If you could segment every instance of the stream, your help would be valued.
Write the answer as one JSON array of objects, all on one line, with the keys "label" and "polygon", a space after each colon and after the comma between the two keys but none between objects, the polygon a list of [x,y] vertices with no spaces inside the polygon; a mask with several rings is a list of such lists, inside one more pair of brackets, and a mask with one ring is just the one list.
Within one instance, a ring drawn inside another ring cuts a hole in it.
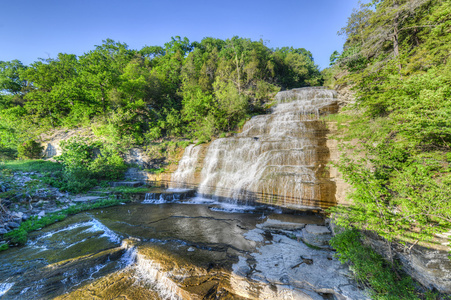
[{"label": "stream", "polygon": [[[333,260],[330,251],[310,249],[294,238],[289,238],[288,231],[270,229],[261,226],[270,219],[278,224],[297,224],[301,227],[307,224],[323,224],[323,219],[314,215],[301,215],[283,214],[276,210],[265,207],[242,206],[216,202],[206,199],[193,197],[180,201],[147,201],[94,210],[76,215],[31,234],[26,246],[8,249],[0,255],[0,299],[7,299],[286,299],[311,299],[333,299],[333,288],[320,293],[291,287],[289,281],[272,282],[264,268],[259,266],[258,255],[264,255],[263,247],[274,245],[285,239],[297,247],[304,246],[306,251],[323,252],[324,260]],[[310,298],[296,297],[300,293]],[[276,250],[277,256],[282,251]]]}]

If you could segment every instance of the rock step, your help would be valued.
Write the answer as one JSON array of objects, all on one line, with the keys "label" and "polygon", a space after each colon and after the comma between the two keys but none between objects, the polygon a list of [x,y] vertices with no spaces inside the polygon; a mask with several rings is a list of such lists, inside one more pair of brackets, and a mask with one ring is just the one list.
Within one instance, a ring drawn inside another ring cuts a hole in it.
[{"label": "rock step", "polygon": [[128,187],[138,187],[144,185],[145,183],[141,181],[121,181],[119,182],[112,182],[111,181],[110,186],[115,187],[123,186]]},{"label": "rock step", "polygon": [[81,196],[73,199],[73,202],[86,202],[95,201],[103,199],[105,199],[105,197],[97,196]]}]

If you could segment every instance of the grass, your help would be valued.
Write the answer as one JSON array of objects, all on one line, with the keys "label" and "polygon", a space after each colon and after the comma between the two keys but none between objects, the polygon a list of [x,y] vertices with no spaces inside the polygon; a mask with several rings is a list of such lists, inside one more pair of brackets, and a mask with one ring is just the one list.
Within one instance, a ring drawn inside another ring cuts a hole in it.
[{"label": "grass", "polygon": [[451,299],[446,296],[440,295],[431,291],[422,292],[412,278],[406,275],[396,263],[392,263],[386,260],[380,255],[370,248],[362,244],[361,239],[361,233],[353,228],[352,230],[347,230],[335,236],[329,243],[337,250],[336,256],[340,262],[349,264],[355,279],[359,283],[369,289],[371,295],[371,299],[389,300],[407,299],[411,300],[416,299],[425,299],[429,300],[442,299]]},{"label": "grass", "polygon": [[43,160],[39,159],[40,160],[19,160],[7,161],[0,163],[0,169],[5,169],[10,170],[14,172],[20,171],[25,172],[38,172],[42,173],[55,172],[62,171],[64,167],[60,163]]},{"label": "grass", "polygon": [[310,248],[316,250],[324,250],[323,248],[310,244],[304,241],[303,242],[304,244]]}]

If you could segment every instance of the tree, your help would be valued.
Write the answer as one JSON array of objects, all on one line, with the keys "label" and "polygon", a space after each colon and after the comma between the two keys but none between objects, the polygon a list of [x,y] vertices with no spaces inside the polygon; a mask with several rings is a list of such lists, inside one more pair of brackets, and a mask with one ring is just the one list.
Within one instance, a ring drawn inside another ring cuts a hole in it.
[{"label": "tree", "polygon": [[16,95],[22,92],[25,86],[26,88],[27,82],[21,78],[21,74],[28,68],[22,64],[19,60],[14,60],[8,62],[0,61],[0,93],[6,93]]},{"label": "tree", "polygon": [[110,103],[109,94],[121,81],[120,75],[125,67],[135,55],[136,51],[129,50],[127,45],[122,43],[116,42],[108,38],[102,45],[96,47],[96,49],[80,57],[80,79],[85,88],[89,91],[88,96],[96,103],[100,105],[102,112],[105,118]]}]

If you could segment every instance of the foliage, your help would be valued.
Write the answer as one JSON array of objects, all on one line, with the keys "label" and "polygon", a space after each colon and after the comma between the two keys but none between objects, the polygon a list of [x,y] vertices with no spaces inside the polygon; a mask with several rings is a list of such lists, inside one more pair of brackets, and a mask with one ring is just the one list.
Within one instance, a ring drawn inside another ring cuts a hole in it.
[{"label": "foliage", "polygon": [[0,161],[4,161],[13,159],[15,158],[17,154],[17,150],[15,149],[13,149],[0,145]]},{"label": "foliage", "polygon": [[55,162],[43,160],[17,160],[13,161],[7,161],[1,164],[0,165],[0,169],[5,170],[9,170],[15,172],[15,171],[30,172],[49,173],[62,171],[63,167],[61,164]]},{"label": "foliage", "polygon": [[9,245],[6,243],[2,244],[0,246],[0,252],[3,251],[4,251],[8,249],[9,249]]},{"label": "foliage", "polygon": [[157,175],[162,173],[166,171],[166,169],[164,168],[160,168],[156,169],[146,169],[144,170],[153,174],[157,174]]},{"label": "foliage", "polygon": [[341,263],[348,263],[353,271],[354,277],[360,284],[370,288],[372,299],[421,299],[415,292],[415,286],[413,280],[409,277],[403,274],[397,266],[388,262],[381,256],[369,247],[362,245],[360,233],[355,230],[347,230],[335,236],[329,243],[337,250],[337,257]]},{"label": "foliage", "polygon": [[[63,154],[56,158],[64,167],[63,172],[52,178],[48,178],[44,179],[45,182],[72,193],[76,193],[85,191],[97,185],[100,180],[115,180],[120,179],[127,168],[122,158],[117,151],[106,147],[100,144],[95,145],[84,139],[77,138],[73,138],[66,141],[61,141],[61,146]],[[99,155],[95,154],[96,149],[99,149]]]},{"label": "foliage", "polygon": [[19,158],[24,159],[38,159],[42,157],[42,152],[44,148],[43,146],[42,146],[37,142],[33,140],[29,140],[25,142],[20,144],[17,149],[18,155]]},{"label": "foliage", "polygon": [[[353,117],[341,129],[340,135],[344,143],[343,156],[338,165],[346,180],[353,186],[354,190],[349,196],[354,201],[352,206],[334,208],[340,225],[375,231],[389,241],[400,240],[412,242],[429,240],[435,234],[451,229],[451,163],[449,159],[451,151],[451,100],[451,62],[449,58],[451,47],[451,6],[449,1],[385,1],[373,1],[374,7],[364,6],[366,17],[352,22],[364,22],[347,25],[360,30],[346,31],[348,38],[343,52],[334,67],[337,73],[346,74],[337,83],[355,85],[356,105],[346,107]],[[357,59],[362,59],[362,64],[349,64]],[[353,139],[360,141],[357,145],[348,142]]]},{"label": "foliage", "polygon": [[18,61],[0,62],[0,145],[12,150],[25,141],[36,137],[50,128],[87,126],[92,125],[94,132],[105,137],[107,143],[116,145],[119,150],[148,143],[163,137],[188,137],[206,141],[224,131],[231,131],[250,115],[264,112],[264,105],[281,89],[322,84],[321,76],[310,52],[302,48],[297,49],[286,47],[278,49],[270,49],[263,42],[237,37],[225,40],[206,38],[199,42],[190,42],[187,38],[175,37],[163,46],[146,46],[139,50],[130,49],[127,44],[108,39],[94,49],[80,56],[60,53],[56,58],[41,59],[26,67]]}]

